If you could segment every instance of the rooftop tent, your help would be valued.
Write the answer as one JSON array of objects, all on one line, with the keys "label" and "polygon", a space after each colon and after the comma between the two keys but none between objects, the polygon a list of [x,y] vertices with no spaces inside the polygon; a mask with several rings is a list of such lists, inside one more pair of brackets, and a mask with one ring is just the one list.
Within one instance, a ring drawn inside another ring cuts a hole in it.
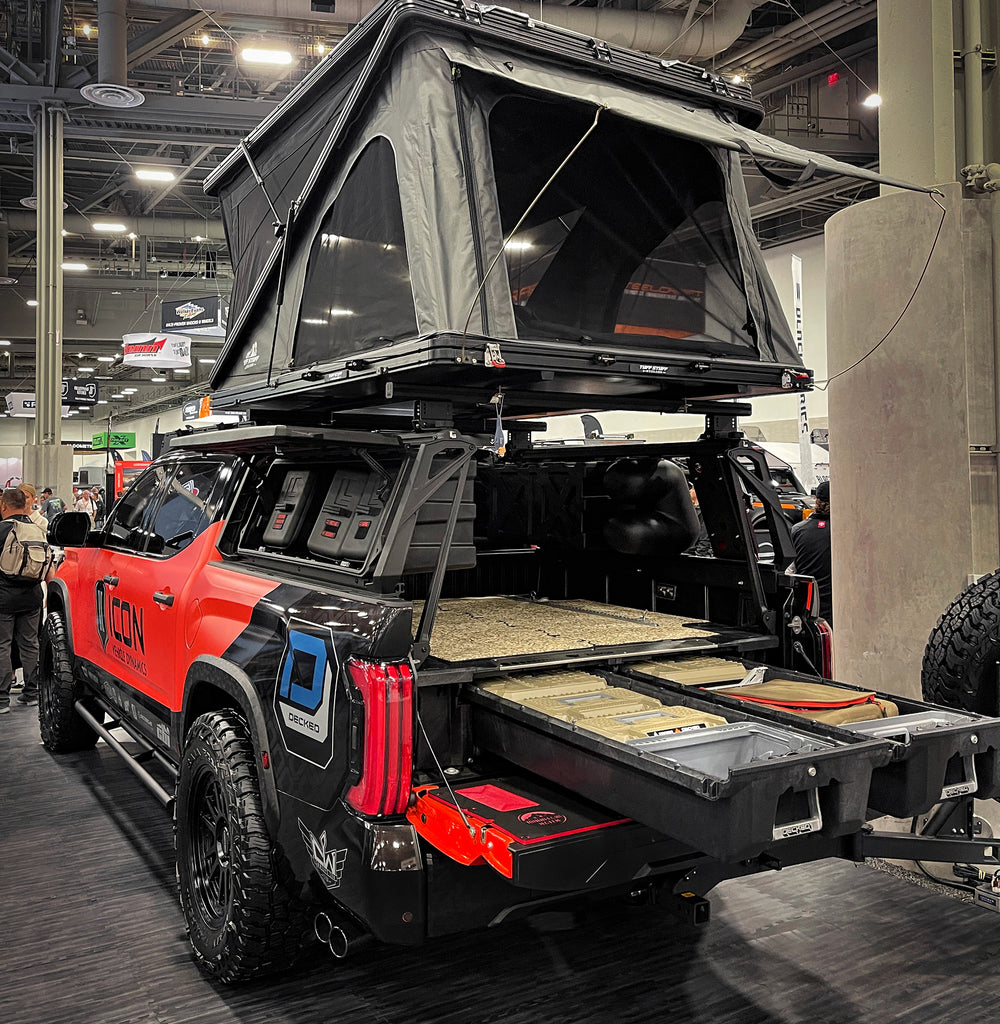
[{"label": "rooftop tent", "polygon": [[[468,393],[482,403],[501,385],[522,411],[542,411],[586,397],[590,407],[657,407],[659,401],[769,393],[806,379],[751,230],[739,154],[868,177],[873,175],[755,134],[755,106],[696,68],[607,48],[595,57],[595,42],[501,9],[413,0],[375,10],[211,178],[207,187],[219,193],[236,269],[230,334],[213,377],[217,407],[238,403],[290,410],[374,403],[395,396]],[[277,240],[271,221],[288,219],[287,231]]]}]

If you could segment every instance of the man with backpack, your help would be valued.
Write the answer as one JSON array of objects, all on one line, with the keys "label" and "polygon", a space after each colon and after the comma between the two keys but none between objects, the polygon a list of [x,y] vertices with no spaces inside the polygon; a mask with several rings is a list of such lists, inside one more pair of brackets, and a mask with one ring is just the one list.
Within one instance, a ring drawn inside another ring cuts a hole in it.
[{"label": "man with backpack", "polygon": [[31,521],[25,493],[17,488],[6,488],[0,494],[0,627],[0,716],[10,712],[10,689],[12,681],[11,648],[12,640],[16,640],[23,670],[24,688],[16,702],[21,705],[37,705],[37,675],[39,622],[43,600],[42,583],[51,568],[52,554],[42,529]]}]

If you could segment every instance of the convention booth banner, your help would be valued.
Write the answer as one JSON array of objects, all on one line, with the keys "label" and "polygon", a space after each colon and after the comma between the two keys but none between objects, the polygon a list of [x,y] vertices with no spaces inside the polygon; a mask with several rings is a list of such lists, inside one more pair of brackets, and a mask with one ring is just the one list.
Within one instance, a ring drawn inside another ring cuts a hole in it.
[{"label": "convention booth banner", "polygon": [[161,330],[165,332],[181,330],[189,334],[216,337],[225,337],[228,308],[220,295],[215,295],[196,299],[178,300],[173,302],[165,301],[161,302]]},{"label": "convention booth banner", "polygon": [[92,451],[112,449],[117,450],[136,448],[136,436],[134,432],[113,431],[109,433],[107,432],[93,433],[90,445]]},{"label": "convention booth banner", "polygon": [[189,367],[191,363],[191,339],[185,335],[165,333],[156,334],[146,332],[125,334],[123,338],[123,362],[127,365],[163,368],[176,368]]},{"label": "convention booth banner", "polygon": [[[34,418],[36,414],[37,403],[35,393],[9,393],[6,397],[6,411],[9,416]],[[66,417],[69,413],[69,406],[64,404],[61,408],[61,416]]]},{"label": "convention booth banner", "polygon": [[210,396],[206,396],[187,402],[182,407],[182,421],[189,421],[207,418],[211,413],[211,403]]},{"label": "convention booth banner", "polygon": [[99,388],[97,381],[90,379],[70,379],[62,379],[62,400],[64,404],[71,406],[91,406],[97,404]]}]

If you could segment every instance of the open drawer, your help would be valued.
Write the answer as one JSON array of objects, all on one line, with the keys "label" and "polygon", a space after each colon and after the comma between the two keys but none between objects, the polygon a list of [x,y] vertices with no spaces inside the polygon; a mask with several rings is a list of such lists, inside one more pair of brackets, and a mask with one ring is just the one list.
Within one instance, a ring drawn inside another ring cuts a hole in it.
[{"label": "open drawer", "polygon": [[[899,712],[889,717],[833,725],[754,703],[754,714],[777,725],[792,725],[814,736],[838,741],[846,736],[885,740],[893,746],[889,762],[874,769],[868,798],[869,818],[881,815],[908,817],[923,813],[940,800],[970,794],[985,798],[1000,796],[1000,719],[946,709],[908,698],[875,692],[875,698]],[[658,663],[635,667],[623,666],[619,673],[608,674],[608,680],[620,686],[624,681],[638,692],[722,714],[747,705],[717,688],[733,686],[731,681],[694,685],[669,679],[669,659]],[[799,679],[814,684],[814,678],[766,666],[763,678]],[[873,692],[838,682],[837,687],[860,694]],[[744,663],[747,670],[755,667],[749,662]]]},{"label": "open drawer", "polygon": [[641,740],[619,740],[593,732],[587,720],[565,721],[477,685],[466,687],[473,738],[478,747],[603,806],[608,807],[721,861],[734,861],[753,856],[783,840],[815,832],[832,837],[856,831],[863,823],[873,770],[890,762],[893,741],[844,733],[844,738],[822,737],[787,725],[778,726],[739,708],[725,711],[723,725],[674,731]]}]

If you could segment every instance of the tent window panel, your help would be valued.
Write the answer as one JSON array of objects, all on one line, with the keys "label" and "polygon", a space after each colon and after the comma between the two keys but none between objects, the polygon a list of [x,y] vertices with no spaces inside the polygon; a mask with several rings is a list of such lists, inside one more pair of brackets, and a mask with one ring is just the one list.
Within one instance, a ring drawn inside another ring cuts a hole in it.
[{"label": "tent window panel", "polygon": [[376,347],[385,340],[416,335],[417,329],[393,151],[387,139],[379,138],[369,143],[351,170],[312,244],[302,297],[295,349],[295,363],[301,365]]},{"label": "tent window panel", "polygon": [[[736,240],[726,203],[726,183],[718,161],[705,146],[605,114],[592,134],[556,178],[506,247],[505,256],[520,337],[549,336],[631,340],[656,344],[667,337],[694,351],[751,354],[756,350]],[[593,120],[593,109],[543,98],[508,96],[495,103],[490,114],[489,132],[503,233],[506,237],[564,157],[582,137]]]}]

